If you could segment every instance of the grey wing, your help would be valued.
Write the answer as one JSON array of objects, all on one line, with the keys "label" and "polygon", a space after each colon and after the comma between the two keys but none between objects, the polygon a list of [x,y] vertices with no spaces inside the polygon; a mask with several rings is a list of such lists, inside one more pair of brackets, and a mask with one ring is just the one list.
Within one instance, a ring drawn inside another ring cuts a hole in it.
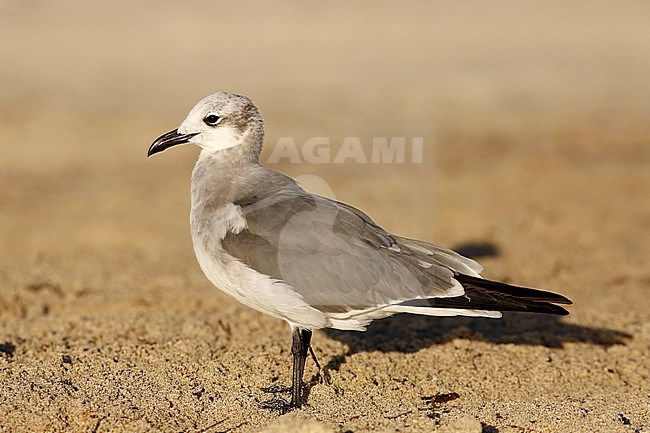
[{"label": "grey wing", "polygon": [[[426,262],[432,260],[457,272],[473,276],[480,276],[479,273],[483,271],[483,267],[479,263],[452,250],[433,244],[422,241],[392,235],[393,239],[405,253],[416,256]],[[379,230],[383,231],[368,215],[357,209],[344,203],[336,202],[336,204],[345,208]]]},{"label": "grey wing", "polygon": [[447,250],[436,251],[433,245],[393,236],[379,227],[365,214],[349,206],[321,197],[293,191],[283,191],[253,203],[239,202],[246,221],[246,228],[237,234],[227,233],[221,245],[230,254],[256,270],[288,284],[310,305],[326,313],[342,313],[353,310],[362,310],[393,305],[414,299],[463,296],[463,287],[452,278],[457,272],[454,267],[471,270],[473,262],[468,259],[458,260]]}]

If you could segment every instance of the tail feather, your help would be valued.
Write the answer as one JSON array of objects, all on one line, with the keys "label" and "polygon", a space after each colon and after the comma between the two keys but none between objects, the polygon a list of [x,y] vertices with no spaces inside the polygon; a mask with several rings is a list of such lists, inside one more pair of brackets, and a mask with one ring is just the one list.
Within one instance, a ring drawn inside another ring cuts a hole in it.
[{"label": "tail feather", "polygon": [[411,307],[423,307],[447,309],[465,309],[491,311],[515,311],[541,313],[560,315],[569,315],[568,311],[557,304],[573,304],[569,299],[561,295],[536,289],[521,287],[474,277],[458,273],[454,278],[465,288],[465,296],[446,298],[431,298],[408,301],[399,305]]}]

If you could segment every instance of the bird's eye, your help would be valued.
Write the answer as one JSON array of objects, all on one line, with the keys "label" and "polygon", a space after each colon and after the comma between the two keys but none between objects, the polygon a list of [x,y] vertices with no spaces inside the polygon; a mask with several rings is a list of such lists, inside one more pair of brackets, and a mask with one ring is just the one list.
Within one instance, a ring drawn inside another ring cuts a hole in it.
[{"label": "bird's eye", "polygon": [[210,114],[203,119],[206,124],[210,126],[214,126],[219,122],[221,118],[218,116],[214,114]]}]

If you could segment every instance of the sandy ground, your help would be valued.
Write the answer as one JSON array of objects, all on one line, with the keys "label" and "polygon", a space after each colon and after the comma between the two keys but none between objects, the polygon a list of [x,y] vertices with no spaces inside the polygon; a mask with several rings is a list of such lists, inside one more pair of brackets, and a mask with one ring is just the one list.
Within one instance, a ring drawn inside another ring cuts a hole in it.
[{"label": "sandy ground", "polygon": [[[0,9],[0,431],[186,431],[190,432],[287,431],[610,432],[650,432],[650,129],[650,33],[647,4],[519,3],[435,3],[406,6],[366,3],[299,6],[279,3],[247,8],[227,3],[197,2],[191,9],[172,2],[111,3],[2,1]],[[420,164],[291,164],[286,159],[271,167],[304,180],[310,187],[361,208],[392,232],[439,243],[481,257],[486,277],[555,290],[575,301],[567,318],[506,314],[503,320],[397,317],[374,323],[366,333],[316,331],[312,342],[327,381],[319,382],[314,364],[308,361],[309,406],[283,417],[257,408],[269,384],[290,384],[289,326],[238,304],[208,284],[195,262],[188,231],[189,175],[197,149],[180,148],[147,161],[145,152],[152,139],[176,126],[197,99],[221,88],[248,94],[260,104],[268,126],[266,161],[280,137],[292,137],[298,145],[313,136],[330,137],[334,153],[346,136],[357,136],[367,151],[374,136],[423,136],[425,147]]]}]

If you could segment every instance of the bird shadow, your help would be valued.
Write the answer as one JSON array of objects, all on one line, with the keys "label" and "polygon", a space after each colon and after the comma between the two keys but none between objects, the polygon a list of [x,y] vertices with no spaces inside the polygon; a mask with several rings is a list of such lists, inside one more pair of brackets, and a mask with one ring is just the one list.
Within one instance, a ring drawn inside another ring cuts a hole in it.
[{"label": "bird shadow", "polygon": [[347,332],[328,329],[324,331],[327,336],[343,343],[349,347],[348,354],[366,351],[395,352],[412,353],[431,346],[446,343],[456,339],[463,339],[501,344],[534,345],[561,349],[565,343],[574,342],[604,346],[623,345],[632,337],[630,334],[613,329],[582,326],[563,322],[560,317],[547,315],[536,315],[504,312],[502,320],[460,317],[448,318],[432,318],[423,316],[403,315],[377,321],[370,325],[365,333]]},{"label": "bird shadow", "polygon": [[607,328],[582,326],[563,322],[560,317],[542,314],[534,315],[524,313],[504,312],[501,320],[459,317],[447,318],[433,318],[423,316],[401,315],[373,322],[364,333],[328,329],[323,331],[328,337],[339,341],[348,346],[348,350],[343,354],[334,355],[312,380],[307,387],[307,392],[316,384],[320,382],[330,383],[330,371],[338,371],[351,355],[361,352],[390,352],[413,353],[425,348],[459,339],[487,342],[495,344],[509,344],[539,346],[554,348],[562,348],[565,343],[583,343],[608,347],[616,345],[625,345],[633,336],[625,332]]},{"label": "bird shadow", "polygon": [[[602,346],[624,345],[633,336],[622,331],[606,328],[590,327],[567,323],[557,316],[542,314],[532,314],[513,312],[504,312],[501,320],[463,317],[443,318],[435,318],[405,314],[373,322],[364,333],[348,332],[329,329],[324,331],[326,335],[347,345],[349,349],[345,355],[335,355],[325,367],[323,371],[336,370],[346,361],[346,357],[355,353],[372,351],[412,353],[433,345],[443,344],[456,339],[462,339],[502,344],[533,345],[555,348],[562,348],[565,343],[584,343]],[[471,242],[456,246],[455,250],[468,257],[475,258],[492,257],[500,255],[498,245],[487,242]]]},{"label": "bird shadow", "polygon": [[499,255],[500,251],[499,247],[495,244],[491,242],[481,241],[476,242],[468,242],[460,244],[454,247],[453,250],[464,256],[474,259],[477,259],[489,257],[495,257]]}]

